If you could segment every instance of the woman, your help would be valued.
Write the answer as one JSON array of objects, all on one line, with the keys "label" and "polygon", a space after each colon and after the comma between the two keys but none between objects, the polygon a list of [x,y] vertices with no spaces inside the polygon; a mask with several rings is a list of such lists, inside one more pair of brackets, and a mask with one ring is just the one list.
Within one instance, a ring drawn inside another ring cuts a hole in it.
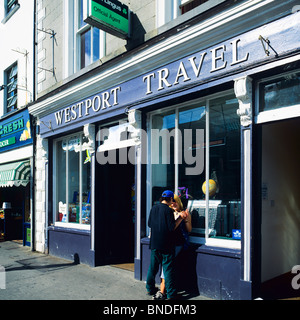
[{"label": "woman", "polygon": [[[192,229],[191,216],[188,210],[186,208],[185,213],[186,217],[175,230],[175,243],[176,241],[175,256],[177,256],[180,252],[180,251],[187,248],[189,244],[188,235],[191,231]],[[177,195],[174,194],[174,200],[175,200],[170,207],[174,210],[174,217],[176,221],[179,217],[181,212],[184,211],[182,203],[180,199]],[[162,300],[166,299],[166,291],[163,271],[162,269],[161,280],[160,291],[159,291],[153,296],[153,300]]]}]

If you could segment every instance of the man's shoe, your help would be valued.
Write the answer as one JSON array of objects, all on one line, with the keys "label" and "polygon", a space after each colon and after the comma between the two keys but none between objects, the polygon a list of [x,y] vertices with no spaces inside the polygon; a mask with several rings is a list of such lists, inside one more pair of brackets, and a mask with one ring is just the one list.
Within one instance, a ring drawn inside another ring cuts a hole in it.
[{"label": "man's shoe", "polygon": [[152,300],[165,300],[167,298],[166,294],[162,293],[161,291],[157,291],[157,292],[154,296],[153,294]]}]

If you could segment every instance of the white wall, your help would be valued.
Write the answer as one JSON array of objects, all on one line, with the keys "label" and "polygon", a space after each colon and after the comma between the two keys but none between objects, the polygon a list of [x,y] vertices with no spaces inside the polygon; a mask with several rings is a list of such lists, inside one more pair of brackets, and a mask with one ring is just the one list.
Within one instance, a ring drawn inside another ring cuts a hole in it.
[{"label": "white wall", "polygon": [[300,259],[300,174],[299,166],[300,160],[299,140],[300,126],[300,120],[298,119],[270,124],[263,125],[262,141],[262,182],[266,188],[262,193],[264,197],[262,200],[262,281],[265,281],[290,271],[294,265],[299,265]]},{"label": "white wall", "polygon": [[[19,0],[20,8],[11,16],[9,20],[4,23],[3,22],[5,15],[3,1],[1,1],[0,10],[0,85],[4,84],[4,71],[14,63],[18,61],[18,106],[20,107],[25,105],[32,100],[33,78],[33,28],[34,0]],[[0,118],[3,114],[3,89],[0,93]],[[27,61],[27,73],[26,70],[26,59],[24,54],[12,50],[16,50],[24,53],[28,52]],[[27,79],[27,91],[25,91],[26,83]]]}]

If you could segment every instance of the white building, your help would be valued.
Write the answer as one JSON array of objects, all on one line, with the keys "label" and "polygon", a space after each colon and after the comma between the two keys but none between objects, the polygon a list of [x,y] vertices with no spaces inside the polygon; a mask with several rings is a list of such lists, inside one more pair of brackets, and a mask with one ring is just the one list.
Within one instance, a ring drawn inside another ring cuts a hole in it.
[{"label": "white building", "polygon": [[[35,92],[34,87],[35,70],[34,63],[34,6],[35,0],[3,0],[0,5],[0,41],[1,45],[0,56],[0,208],[6,208],[2,222],[2,235],[7,239],[13,239],[23,240],[24,244],[31,246],[31,236],[32,200],[33,146],[33,137],[32,124],[27,107],[34,99]],[[9,219],[9,215],[14,218]],[[11,219],[11,223],[6,222]],[[5,233],[3,229],[5,223]]]}]

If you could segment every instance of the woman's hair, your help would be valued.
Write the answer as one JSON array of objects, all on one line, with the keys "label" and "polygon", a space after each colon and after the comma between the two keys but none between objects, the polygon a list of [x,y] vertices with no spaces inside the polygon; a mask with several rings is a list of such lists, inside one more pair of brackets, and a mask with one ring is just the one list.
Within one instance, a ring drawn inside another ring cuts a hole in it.
[{"label": "woman's hair", "polygon": [[174,200],[178,205],[178,211],[182,211],[183,209],[183,205],[181,200],[178,195],[174,194]]}]

